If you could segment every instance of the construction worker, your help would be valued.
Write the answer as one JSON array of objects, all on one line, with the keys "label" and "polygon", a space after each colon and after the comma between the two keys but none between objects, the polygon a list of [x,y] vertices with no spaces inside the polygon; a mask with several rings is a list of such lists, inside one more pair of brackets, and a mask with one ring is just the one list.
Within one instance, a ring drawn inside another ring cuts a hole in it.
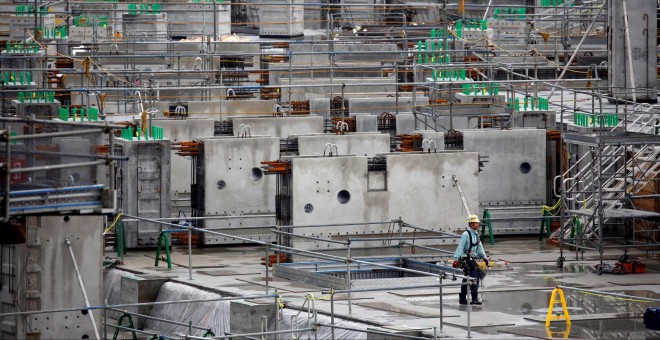
[{"label": "construction worker", "polygon": [[[465,275],[477,279],[474,283],[470,285],[471,297],[472,298],[470,304],[475,305],[481,305],[482,303],[478,298],[478,294],[479,280],[482,276],[475,259],[483,259],[487,267],[488,262],[478,231],[480,221],[476,215],[470,215],[467,220],[469,227],[462,235],[458,246],[453,256],[454,260],[453,267],[463,269]],[[467,305],[467,285],[462,285],[459,297],[459,304],[463,305]],[[467,283],[467,279],[463,279],[463,283]]]}]

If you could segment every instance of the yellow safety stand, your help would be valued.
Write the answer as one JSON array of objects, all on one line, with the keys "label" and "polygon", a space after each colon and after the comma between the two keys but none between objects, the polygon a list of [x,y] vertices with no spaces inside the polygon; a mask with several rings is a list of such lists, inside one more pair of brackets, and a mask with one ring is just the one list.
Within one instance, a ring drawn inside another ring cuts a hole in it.
[{"label": "yellow safety stand", "polygon": [[[552,292],[549,305],[545,326],[549,328],[551,321],[561,320],[565,320],[568,328],[571,324],[570,318],[566,304],[565,298],[563,292],[560,288],[555,288]],[[559,295],[560,300],[564,315],[553,315],[554,308],[557,303],[557,295]]]},{"label": "yellow safety stand", "polygon": [[552,339],[556,338],[560,338],[568,339],[570,334],[571,327],[570,323],[568,323],[563,331],[554,331],[549,328],[551,327],[546,326],[546,333],[548,338]]}]

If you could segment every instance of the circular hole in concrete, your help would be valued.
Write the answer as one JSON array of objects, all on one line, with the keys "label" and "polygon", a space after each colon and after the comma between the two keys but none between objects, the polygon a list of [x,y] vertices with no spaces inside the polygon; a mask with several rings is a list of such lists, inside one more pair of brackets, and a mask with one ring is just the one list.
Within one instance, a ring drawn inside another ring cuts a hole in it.
[{"label": "circular hole in concrete", "polygon": [[226,182],[223,180],[219,180],[216,185],[218,190],[221,190],[225,188],[226,186]]},{"label": "circular hole in concrete", "polygon": [[88,314],[88,310],[83,309],[82,311],[81,309],[81,314],[86,315]]},{"label": "circular hole in concrete", "polygon": [[531,165],[527,162],[522,162],[519,168],[520,168],[521,173],[525,174],[530,172],[531,170]]},{"label": "circular hole in concrete", "polygon": [[263,170],[257,167],[255,167],[251,169],[250,178],[253,181],[257,181],[261,180],[263,176]]},{"label": "circular hole in concrete", "polygon": [[345,204],[349,202],[351,197],[350,192],[349,192],[346,190],[342,190],[338,192],[337,197],[338,200],[341,204]]},{"label": "circular hole in concrete", "polygon": [[304,211],[307,213],[311,213],[313,210],[313,205],[311,203],[307,203],[304,207]]}]

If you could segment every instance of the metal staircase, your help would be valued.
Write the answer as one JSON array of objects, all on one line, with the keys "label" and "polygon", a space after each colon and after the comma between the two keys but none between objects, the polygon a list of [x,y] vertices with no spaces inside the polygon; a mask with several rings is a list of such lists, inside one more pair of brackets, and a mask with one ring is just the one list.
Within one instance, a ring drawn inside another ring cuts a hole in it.
[{"label": "metal staircase", "polygon": [[[571,166],[561,177],[564,201],[562,205],[565,220],[564,227],[556,231],[551,237],[556,238],[562,236],[564,240],[576,243],[596,241],[593,245],[598,247],[599,228],[609,223],[618,223],[623,215],[615,213],[634,208],[630,199],[660,173],[660,136],[657,137],[656,142],[636,144],[633,136],[649,136],[657,134],[660,113],[657,106],[642,104],[633,109],[611,132],[626,133],[632,135],[630,143],[615,143],[594,147]],[[583,216],[581,230],[575,226],[574,215]]]}]

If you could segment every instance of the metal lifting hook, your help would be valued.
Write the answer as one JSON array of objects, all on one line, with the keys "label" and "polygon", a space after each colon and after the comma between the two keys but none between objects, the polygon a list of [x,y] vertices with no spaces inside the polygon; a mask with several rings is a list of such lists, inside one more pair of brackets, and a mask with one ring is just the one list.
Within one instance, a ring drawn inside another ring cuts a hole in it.
[{"label": "metal lifting hook", "polygon": [[326,152],[329,151],[328,156],[331,157],[333,156],[333,147],[335,151],[335,155],[338,155],[338,149],[336,144],[326,143],[324,147],[323,157],[327,156],[326,155]]},{"label": "metal lifting hook", "polygon": [[435,140],[428,139],[424,139],[422,142],[422,151],[426,150],[425,149],[425,144],[427,144],[429,154],[431,151],[431,143],[433,146],[433,152],[436,153],[437,153],[436,144]]}]

